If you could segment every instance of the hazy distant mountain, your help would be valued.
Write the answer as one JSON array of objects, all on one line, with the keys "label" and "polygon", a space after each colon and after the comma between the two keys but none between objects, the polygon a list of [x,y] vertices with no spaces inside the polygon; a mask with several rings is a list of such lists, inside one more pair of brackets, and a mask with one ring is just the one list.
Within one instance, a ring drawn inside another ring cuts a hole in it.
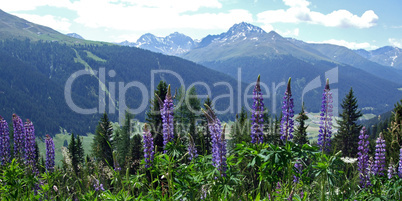
[{"label": "hazy distant mountain", "polygon": [[140,48],[149,50],[155,52],[162,53],[168,55],[181,55],[187,52],[196,46],[196,44],[193,39],[181,33],[176,32],[164,37],[156,37],[155,35],[148,33],[142,36],[134,43],[126,41],[119,43],[121,45]]},{"label": "hazy distant mountain", "polygon": [[402,49],[401,49],[397,47],[385,46],[374,50],[368,51],[363,49],[355,50],[356,53],[369,60],[380,64],[386,66],[390,66],[402,70]]},{"label": "hazy distant mountain", "polygon": [[65,34],[68,36],[79,39],[85,39],[83,37],[76,33],[67,33],[69,34]]},{"label": "hazy distant mountain", "polygon": [[[325,77],[330,70],[338,67],[338,71],[331,79],[335,79],[335,85],[339,92],[339,98],[342,98],[352,86],[358,98],[360,107],[372,108],[374,113],[390,109],[395,102],[400,99],[402,92],[397,90],[402,86],[402,72],[392,68],[369,61],[351,50],[340,46],[325,44],[311,44],[296,40],[284,38],[273,31],[267,33],[255,26],[245,23],[235,25],[226,32],[219,35],[205,37],[196,48],[183,55],[182,57],[238,78],[240,70],[242,82],[254,82],[257,75],[261,73],[261,79],[273,84],[284,82],[291,76],[295,86],[295,104],[301,104],[302,91],[306,88],[309,82],[321,76],[317,83],[323,85]],[[312,108],[320,104],[318,96],[322,92],[318,88],[305,98],[307,108]],[[384,102],[387,98],[390,102]],[[378,105],[372,105],[375,101]]]},{"label": "hazy distant mountain", "polygon": [[302,48],[316,54],[322,55],[335,62],[352,66],[363,70],[381,78],[392,81],[397,83],[402,84],[402,71],[388,66],[381,65],[378,63],[369,60],[360,55],[354,51],[343,46],[334,45],[330,44],[324,44],[308,43],[301,41],[293,39],[287,39],[290,41],[301,48]]}]

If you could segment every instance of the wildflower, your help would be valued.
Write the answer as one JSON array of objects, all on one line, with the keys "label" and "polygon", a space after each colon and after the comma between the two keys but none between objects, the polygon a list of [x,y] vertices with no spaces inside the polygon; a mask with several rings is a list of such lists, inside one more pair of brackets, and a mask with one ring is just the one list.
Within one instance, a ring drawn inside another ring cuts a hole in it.
[{"label": "wildflower", "polygon": [[33,124],[28,118],[27,121],[24,126],[25,128],[26,135],[25,146],[25,155],[26,163],[31,167],[33,172],[35,173],[36,171],[35,156],[36,152],[35,143],[35,132]]},{"label": "wildflower", "polygon": [[207,190],[205,185],[203,185],[201,189],[201,195],[200,199],[202,200],[206,199],[207,194]]},{"label": "wildflower", "polygon": [[9,128],[7,123],[5,119],[3,119],[0,115],[0,165],[4,165],[5,163],[9,163],[11,158],[10,153],[10,145]]},{"label": "wildflower", "polygon": [[98,190],[104,191],[105,191],[105,190],[103,186],[104,185],[100,183],[99,180],[95,179],[93,186],[95,189],[95,191],[100,191]]},{"label": "wildflower", "polygon": [[401,179],[402,177],[402,147],[400,150],[399,164],[398,171],[398,175]]},{"label": "wildflower", "polygon": [[294,115],[294,111],[293,109],[294,105],[292,96],[291,92],[290,81],[291,83],[291,78],[289,78],[287,88],[285,92],[285,93],[282,110],[281,130],[281,138],[285,143],[289,140],[293,139],[293,135],[292,134],[294,130],[293,126],[294,124],[294,120],[292,119]]},{"label": "wildflower", "polygon": [[263,131],[262,133],[263,127],[263,118],[264,106],[263,99],[260,86],[260,74],[257,79],[257,82],[253,91],[253,100],[254,100],[252,113],[251,120],[252,120],[251,133],[252,143],[262,143],[263,141]]},{"label": "wildflower", "polygon": [[368,145],[369,145],[368,137],[369,137],[366,132],[366,128],[364,127],[363,127],[360,133],[359,137],[360,141],[358,143],[358,151],[359,149],[358,156],[358,169],[360,173],[359,178],[360,176],[360,183],[362,188],[369,187],[367,186],[371,185],[370,181],[369,170],[369,158],[368,153],[369,149]]},{"label": "wildflower", "polygon": [[[166,148],[166,144],[167,144],[172,141],[173,141],[174,136],[173,132],[174,130],[173,123],[173,119],[174,111],[173,113],[174,108],[173,101],[171,94],[171,89],[169,84],[168,89],[168,91],[165,98],[163,105],[164,106],[160,108],[162,118],[163,126],[163,139],[164,149]],[[164,150],[164,153],[166,153],[166,150]]]},{"label": "wildflower", "polygon": [[151,132],[148,130],[147,125],[146,123],[144,126],[143,138],[144,142],[144,152],[145,164],[146,162],[145,167],[148,168],[152,166],[152,164],[154,157],[154,149],[153,138]]},{"label": "wildflower", "polygon": [[302,172],[302,167],[303,167],[302,163],[299,162],[301,161],[297,161],[294,165],[296,175],[293,176],[294,179],[293,180],[294,183],[298,183],[300,178],[299,177],[300,174],[301,176]]},{"label": "wildflower", "polygon": [[332,101],[333,103],[332,96],[332,92],[330,92],[329,81],[327,78],[326,84],[323,95],[322,100],[321,112],[320,116],[320,126],[318,138],[318,144],[320,147],[322,151],[328,151],[329,149],[331,138],[332,130],[331,132],[332,126],[332,119],[333,113],[332,115],[333,110]]},{"label": "wildflower", "polygon": [[385,141],[383,138],[382,132],[378,138],[377,137],[376,145],[374,163],[373,171],[374,175],[377,175],[384,176],[385,166],[385,155],[386,149],[385,151],[386,144],[385,146]]},{"label": "wildflower", "polygon": [[189,143],[187,148],[189,155],[189,159],[190,161],[198,156],[194,141],[192,137],[191,136],[190,134],[189,137]]},{"label": "wildflower", "polygon": [[13,119],[14,137],[14,156],[18,159],[22,159],[22,158],[25,154],[25,131],[23,123],[21,119],[18,115],[14,114],[13,115]]},{"label": "wildflower", "polygon": [[358,158],[344,157],[339,158],[345,163],[353,164],[354,163],[359,160],[358,159]]},{"label": "wildflower", "polygon": [[388,175],[387,173],[388,179],[390,179],[395,175],[396,171],[394,163],[391,157],[390,163],[388,169]]},{"label": "wildflower", "polygon": [[55,161],[55,148],[53,140],[49,135],[46,135],[45,143],[46,145],[46,170],[50,172],[52,172],[54,171]]},{"label": "wildflower", "polygon": [[203,111],[207,117],[209,129],[211,133],[212,143],[212,162],[213,166],[217,168],[221,175],[222,176],[226,176],[226,171],[227,167],[226,160],[226,152],[227,152],[226,148],[225,131],[225,126],[222,132],[220,120],[217,118],[211,108],[208,107],[208,105],[204,105],[207,109],[207,111]]},{"label": "wildflower", "polygon": [[118,162],[117,157],[117,152],[115,151],[113,151],[113,161],[114,171],[116,172],[117,171],[121,171],[121,168]]}]

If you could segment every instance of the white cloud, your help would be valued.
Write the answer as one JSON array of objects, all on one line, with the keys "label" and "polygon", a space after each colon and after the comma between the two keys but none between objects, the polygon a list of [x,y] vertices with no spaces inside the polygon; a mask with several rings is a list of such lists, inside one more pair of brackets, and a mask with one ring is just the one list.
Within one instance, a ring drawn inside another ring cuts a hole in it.
[{"label": "white cloud", "polygon": [[147,7],[151,8],[168,9],[172,9],[179,13],[190,11],[196,11],[199,9],[203,7],[208,8],[221,8],[222,4],[217,0],[163,0],[121,0],[120,2],[124,3],[128,3],[128,5],[138,7]]},{"label": "white cloud", "polygon": [[71,25],[70,21],[66,18],[63,18],[50,15],[41,16],[37,15],[29,14],[20,14],[16,13],[18,14],[12,14],[22,18],[23,18],[31,22],[41,25],[50,27],[60,32],[67,33],[71,32],[70,31],[69,29]]},{"label": "white cloud", "polygon": [[343,40],[329,39],[331,40],[326,40],[318,42],[314,41],[308,41],[308,43],[326,44],[330,44],[342,46],[346,47],[350,49],[363,49],[370,50],[377,49],[378,47],[367,42],[358,43],[354,42],[350,42]]},{"label": "white cloud", "polygon": [[192,1],[195,5],[186,4],[179,6],[172,6],[177,4],[168,3],[156,4],[157,0],[152,1],[155,5],[151,3],[148,4],[144,3],[133,4],[113,3],[108,1],[90,0],[82,0],[73,4],[73,9],[77,12],[78,16],[74,21],[90,28],[98,28],[102,27],[120,30],[141,31],[151,31],[157,29],[168,29],[191,28],[203,29],[220,28],[227,28],[238,22],[245,21],[252,22],[252,14],[246,10],[238,9],[223,13],[201,13],[193,14],[187,11],[195,10],[201,7],[219,7],[220,5],[211,0],[205,1],[196,0]]},{"label": "white cloud", "polygon": [[8,2],[1,5],[1,9],[6,12],[26,11],[30,10],[34,10],[38,7],[45,6],[62,7],[66,8],[70,8],[72,4],[69,0],[15,0],[11,1],[6,1]]},{"label": "white cloud", "polygon": [[299,28],[296,28],[292,30],[283,31],[285,32],[278,30],[274,30],[279,34],[286,37],[293,36],[298,36],[299,34]]},{"label": "white cloud", "polygon": [[402,48],[402,39],[390,38],[389,37],[388,41],[391,45],[395,47]]},{"label": "white cloud", "polygon": [[371,10],[366,11],[360,16],[353,14],[346,10],[336,10],[328,14],[324,14],[316,11],[311,11],[308,7],[310,4],[310,2],[303,0],[283,0],[284,4],[290,7],[286,10],[282,9],[274,10],[269,10],[256,14],[259,22],[268,24],[280,22],[287,23],[299,23],[304,22],[313,24],[317,24],[329,27],[348,27],[365,28],[369,28],[376,25],[378,20],[378,16]]},{"label": "white cloud", "polygon": [[268,33],[269,32],[275,29],[274,28],[271,24],[266,24],[260,27],[264,30],[264,31]]},{"label": "white cloud", "polygon": [[130,42],[135,42],[142,36],[138,34],[121,34],[123,35],[119,35],[111,38],[113,38],[113,40],[111,41],[115,42],[119,42],[126,41],[126,40]]},{"label": "white cloud", "polygon": [[291,7],[306,7],[310,5],[310,2],[309,2],[305,0],[283,0],[284,4]]}]

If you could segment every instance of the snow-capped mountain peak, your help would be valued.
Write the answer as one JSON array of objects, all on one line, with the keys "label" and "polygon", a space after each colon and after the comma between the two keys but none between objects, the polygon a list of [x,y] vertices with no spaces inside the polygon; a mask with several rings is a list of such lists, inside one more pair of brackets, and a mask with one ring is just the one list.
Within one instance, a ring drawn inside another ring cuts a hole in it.
[{"label": "snow-capped mountain peak", "polygon": [[241,22],[241,23],[233,25],[226,33],[227,34],[235,34],[244,33],[244,35],[247,35],[253,33],[260,33],[258,34],[266,33],[264,30],[259,27],[253,25],[245,22]]}]

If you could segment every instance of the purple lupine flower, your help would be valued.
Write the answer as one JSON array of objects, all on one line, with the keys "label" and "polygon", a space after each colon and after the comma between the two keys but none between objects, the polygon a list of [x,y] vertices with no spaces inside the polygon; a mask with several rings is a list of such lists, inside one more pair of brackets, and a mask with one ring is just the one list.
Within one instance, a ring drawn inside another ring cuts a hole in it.
[{"label": "purple lupine flower", "polygon": [[117,172],[121,171],[121,168],[117,160],[116,151],[114,151],[113,154],[114,171],[118,171]]},{"label": "purple lupine flower", "polygon": [[254,89],[253,92],[253,101],[254,99],[252,114],[251,118],[252,122],[251,131],[251,138],[252,138],[251,142],[255,144],[256,143],[263,143],[263,118],[264,106],[263,99],[260,86],[260,75],[259,75]]},{"label": "purple lupine flower", "polygon": [[333,101],[332,97],[332,93],[330,90],[329,84],[329,80],[327,79],[322,99],[322,103],[320,117],[320,126],[318,138],[318,142],[317,142],[320,147],[321,151],[328,151],[329,149],[331,138],[332,130],[331,132],[332,126],[333,107],[332,103]]},{"label": "purple lupine flower", "polygon": [[301,162],[299,161],[297,161],[294,165],[296,175],[293,176],[293,181],[294,183],[298,183],[300,178],[299,177],[300,174],[301,176],[302,172],[302,168],[303,166]]},{"label": "purple lupine flower", "polygon": [[358,143],[358,151],[359,149],[358,156],[358,169],[360,173],[360,176],[359,174],[360,180],[361,188],[365,188],[371,185],[370,180],[369,171],[368,173],[369,167],[369,158],[368,154],[369,148],[369,142],[368,137],[369,137],[366,132],[366,128],[364,127],[363,127],[360,133],[359,137],[360,141]]},{"label": "purple lupine flower", "polygon": [[10,145],[9,128],[7,123],[5,119],[3,119],[0,115],[0,164],[3,165],[10,162],[11,157],[10,154]]},{"label": "purple lupine flower", "polygon": [[385,146],[385,141],[383,138],[383,136],[381,132],[380,135],[377,139],[376,144],[374,163],[373,170],[374,175],[377,175],[384,176],[385,166],[385,156],[386,148],[385,150],[386,144]]},{"label": "purple lupine flower", "polygon": [[105,191],[104,186],[103,188],[103,184],[100,183],[99,180],[95,179],[94,182],[93,186],[95,189],[95,191],[100,191],[98,190]]},{"label": "purple lupine flower", "polygon": [[402,147],[400,150],[399,162],[398,171],[398,175],[401,179],[402,177]]},{"label": "purple lupine flower", "polygon": [[143,136],[144,144],[144,152],[145,164],[146,162],[145,167],[148,168],[152,166],[152,164],[154,157],[154,149],[153,138],[151,132],[148,130],[147,125],[146,123],[144,126]]},{"label": "purple lupine flower", "polygon": [[280,133],[281,133],[281,137],[280,137],[285,143],[289,140],[293,139],[293,135],[292,134],[294,130],[293,126],[294,124],[294,120],[292,119],[294,115],[294,111],[293,109],[294,105],[292,96],[291,92],[290,81],[291,83],[291,78],[289,78],[287,88],[285,92],[285,93],[282,110],[281,130]]},{"label": "purple lupine flower", "polygon": [[28,118],[24,126],[25,128],[26,134],[25,147],[26,153],[25,151],[25,156],[26,164],[31,167],[33,172],[35,173],[36,172],[35,153],[36,155],[35,140],[35,132],[33,124]]},{"label": "purple lupine flower", "polygon": [[54,171],[55,161],[55,148],[53,140],[49,135],[46,135],[45,143],[46,145],[46,161],[45,166],[46,164],[46,169],[48,172],[52,172]]},{"label": "purple lupine flower", "polygon": [[225,131],[225,126],[222,132],[221,126],[221,122],[220,121],[216,116],[211,108],[207,105],[204,106],[207,108],[207,111],[203,111],[207,117],[209,129],[211,133],[212,143],[212,165],[217,168],[221,175],[222,176],[226,176],[226,171],[227,167],[226,160],[226,152],[227,152],[226,148]]},{"label": "purple lupine flower", "polygon": [[189,135],[189,143],[187,148],[189,155],[189,159],[190,161],[194,159],[198,156],[194,141],[190,134]]},{"label": "purple lupine flower", "polygon": [[174,137],[173,131],[174,131],[173,123],[173,119],[174,111],[173,113],[174,108],[173,101],[171,94],[171,88],[169,84],[165,100],[164,99],[163,107],[160,109],[163,122],[163,139],[164,149],[164,153],[166,153],[166,149],[165,151],[166,146],[169,142],[173,141]]},{"label": "purple lupine flower", "polygon": [[390,163],[388,169],[388,175],[387,173],[388,179],[390,179],[394,176],[396,175],[396,169],[393,161],[391,157]]},{"label": "purple lupine flower", "polygon": [[25,137],[26,139],[25,129],[23,123],[21,119],[18,115],[14,114],[13,115],[13,119],[14,137],[14,157],[21,161],[25,154]]}]

